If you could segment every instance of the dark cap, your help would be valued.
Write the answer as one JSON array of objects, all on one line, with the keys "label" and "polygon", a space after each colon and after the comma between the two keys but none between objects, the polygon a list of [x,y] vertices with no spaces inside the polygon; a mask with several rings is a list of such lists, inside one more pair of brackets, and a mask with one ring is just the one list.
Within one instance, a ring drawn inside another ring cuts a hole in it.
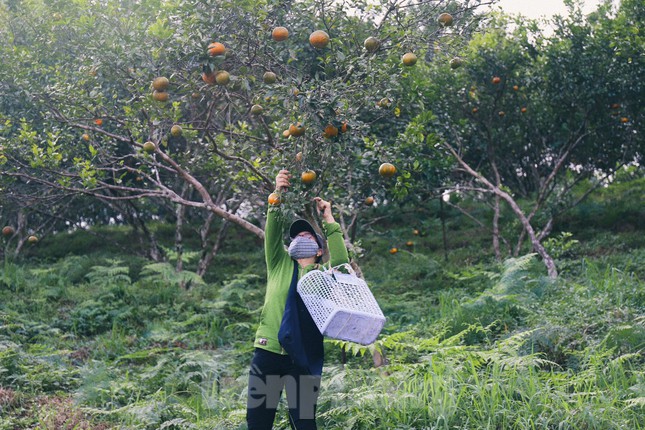
[{"label": "dark cap", "polygon": [[317,233],[309,222],[303,219],[298,219],[292,223],[289,229],[289,235],[292,240],[300,233],[304,231],[310,232],[315,238],[320,248],[323,249],[325,248],[325,242],[323,238]]}]

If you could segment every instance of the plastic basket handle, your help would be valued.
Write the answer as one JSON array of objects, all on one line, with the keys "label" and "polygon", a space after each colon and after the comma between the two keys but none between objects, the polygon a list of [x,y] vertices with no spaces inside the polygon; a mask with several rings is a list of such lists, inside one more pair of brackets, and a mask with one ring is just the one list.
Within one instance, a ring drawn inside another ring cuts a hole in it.
[{"label": "plastic basket handle", "polygon": [[357,277],[356,273],[352,267],[349,263],[343,263],[343,264],[332,267],[325,272],[333,277],[335,272],[336,273],[341,273],[345,274],[345,272],[340,271],[339,268],[345,268],[349,274]]}]

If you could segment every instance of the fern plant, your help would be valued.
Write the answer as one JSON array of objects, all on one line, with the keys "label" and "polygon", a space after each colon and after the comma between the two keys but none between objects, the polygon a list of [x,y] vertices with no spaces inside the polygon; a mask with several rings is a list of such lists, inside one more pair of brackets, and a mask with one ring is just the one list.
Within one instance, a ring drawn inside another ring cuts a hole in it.
[{"label": "fern plant", "polygon": [[26,283],[26,280],[24,270],[19,266],[15,264],[5,257],[3,269],[0,278],[0,287],[5,288],[11,291],[15,292],[24,287]]},{"label": "fern plant", "polygon": [[[191,263],[197,261],[201,255],[201,251],[192,251],[184,250],[181,255],[183,263]],[[175,248],[161,246],[163,251],[168,260],[172,262],[177,262],[178,254]]]},{"label": "fern plant", "polygon": [[186,288],[205,285],[205,283],[201,277],[194,272],[185,270],[177,272],[174,266],[167,262],[162,262],[160,263],[154,263],[143,266],[141,274],[143,281],[149,282],[156,286],[172,286]]},{"label": "fern plant", "polygon": [[90,270],[86,277],[92,285],[102,288],[105,288],[111,286],[126,286],[131,284],[131,279],[129,275],[129,269],[120,259],[108,259],[106,262],[110,265],[102,266],[93,266]]}]

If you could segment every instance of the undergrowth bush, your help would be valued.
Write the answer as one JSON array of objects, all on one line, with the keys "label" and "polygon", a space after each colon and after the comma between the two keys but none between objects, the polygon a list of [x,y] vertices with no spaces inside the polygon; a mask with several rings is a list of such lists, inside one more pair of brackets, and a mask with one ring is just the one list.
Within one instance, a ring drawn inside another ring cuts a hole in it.
[{"label": "undergrowth bush", "polygon": [[[550,247],[561,252],[557,261],[563,275],[556,281],[549,280],[534,254],[495,263],[483,254],[472,257],[472,250],[490,240],[486,233],[448,221],[454,247],[445,261],[436,218],[417,222],[422,234],[414,237],[409,226],[364,239],[365,256],[358,262],[386,316],[386,326],[376,343],[369,346],[326,340],[326,363],[319,405],[319,428],[348,430],[371,429],[643,429],[645,412],[645,284],[645,251],[637,248],[643,239],[621,234],[594,235],[571,229],[572,235],[555,235]],[[248,367],[253,351],[253,339],[263,302],[266,275],[261,250],[247,253],[235,251],[216,257],[212,272],[202,279],[192,272],[176,273],[172,262],[156,263],[116,254],[72,256],[49,260],[46,264],[5,262],[0,277],[0,430],[20,428],[171,429],[244,429]],[[285,400],[280,404],[275,429],[289,429]],[[387,364],[376,369],[372,357],[377,352]],[[399,253],[387,253],[392,245],[399,245]],[[404,248],[406,240],[414,240],[414,247]]]}]

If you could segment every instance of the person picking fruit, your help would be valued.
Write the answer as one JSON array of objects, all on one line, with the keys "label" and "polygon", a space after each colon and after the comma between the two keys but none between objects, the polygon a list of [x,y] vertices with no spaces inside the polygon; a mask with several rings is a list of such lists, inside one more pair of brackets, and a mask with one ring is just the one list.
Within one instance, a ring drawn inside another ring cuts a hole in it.
[{"label": "person picking fruit", "polygon": [[[264,305],[254,343],[255,349],[250,368],[247,402],[247,424],[249,430],[271,430],[282,391],[286,389],[290,425],[297,430],[316,430],[315,416],[324,356],[323,337],[309,314],[296,289],[298,280],[312,270],[325,269],[350,262],[340,227],[332,215],[331,204],[318,196],[314,200],[318,213],[323,221],[323,228],[327,241],[304,219],[295,220],[289,227],[290,244],[287,249],[283,243],[283,235],[286,225],[286,220],[279,203],[268,206],[264,245],[267,270],[267,285]],[[284,193],[290,186],[290,172],[282,169],[275,178],[276,194]],[[330,258],[327,263],[322,264],[322,255],[328,245]]]}]

